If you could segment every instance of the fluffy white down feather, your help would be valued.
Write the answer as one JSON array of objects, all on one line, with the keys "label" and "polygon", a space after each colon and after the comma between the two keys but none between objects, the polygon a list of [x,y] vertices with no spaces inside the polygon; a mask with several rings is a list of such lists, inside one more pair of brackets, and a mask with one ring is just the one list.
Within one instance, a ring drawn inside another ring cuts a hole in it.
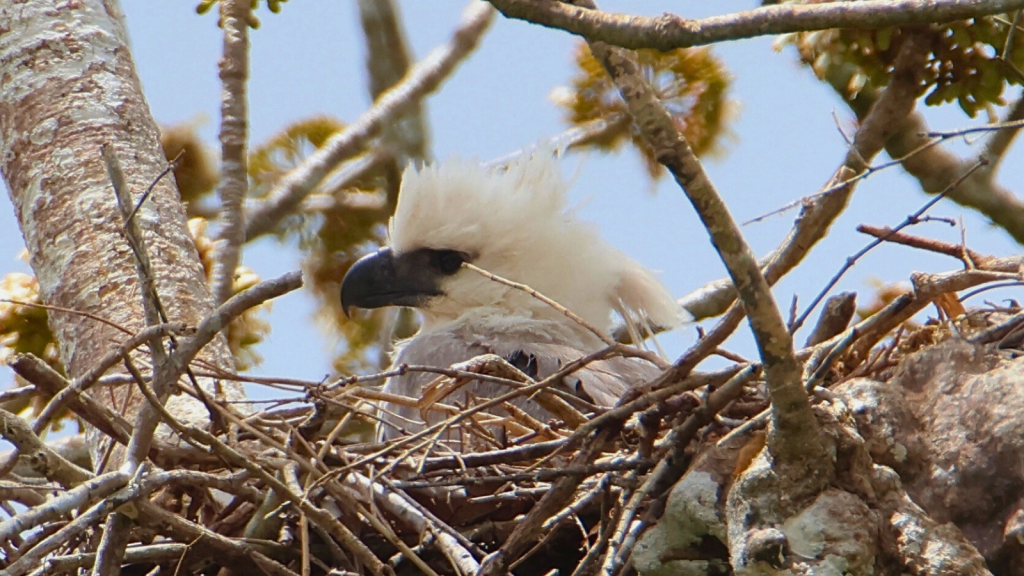
[{"label": "fluffy white down feather", "polygon": [[[576,219],[566,208],[568,186],[551,149],[539,149],[512,162],[505,171],[490,171],[470,160],[455,160],[405,172],[396,209],[389,226],[390,245],[397,254],[424,248],[455,250],[469,254],[476,266],[536,289],[602,330],[612,328],[614,311],[663,328],[674,328],[689,317],[653,273],[601,239],[593,225]],[[535,357],[540,379],[557,370],[560,365],[602,348],[603,344],[593,334],[548,305],[522,291],[495,282],[465,268],[443,282],[444,294],[420,308],[425,320],[419,333],[396,346],[394,364],[425,364],[445,367],[488,352],[504,356],[520,351]],[[629,388],[657,374],[652,365],[630,359],[616,359],[589,366],[566,383],[602,406],[611,406]],[[384,390],[416,398],[434,375],[411,373],[389,379]],[[459,398],[445,398],[444,403],[464,402],[466,392],[485,399],[508,391],[493,384],[478,384],[475,388],[459,390]],[[541,421],[550,415],[536,404],[524,400],[518,403]],[[414,420],[420,417],[415,410],[386,405],[384,409]],[[385,420],[409,431],[419,427],[405,420],[385,416]],[[394,426],[383,426],[384,437],[393,436]]]}]

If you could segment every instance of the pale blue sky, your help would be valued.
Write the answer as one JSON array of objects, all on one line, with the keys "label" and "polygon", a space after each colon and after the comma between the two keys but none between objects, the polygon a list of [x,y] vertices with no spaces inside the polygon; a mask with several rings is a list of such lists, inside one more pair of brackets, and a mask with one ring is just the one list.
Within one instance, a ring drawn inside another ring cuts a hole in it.
[{"label": "pale blue sky", "polygon": [[[843,159],[845,146],[831,116],[834,110],[848,128],[853,117],[831,91],[798,64],[794,50],[773,51],[771,37],[716,45],[715,50],[735,77],[732,95],[740,104],[725,156],[706,163],[709,174],[739,220],[747,220],[819,189]],[[575,36],[498,17],[479,49],[427,103],[434,153],[440,159],[455,155],[494,159],[563,131],[560,111],[548,99],[549,92],[570,79]],[[251,142],[260,143],[291,121],[317,114],[329,114],[350,122],[368,107],[363,45],[355,2],[291,1],[276,15],[260,10],[263,27],[251,33],[252,57],[250,91]],[[577,175],[573,199],[582,205],[581,216],[597,223],[608,240],[663,275],[672,292],[680,296],[725,273],[682,192],[667,178],[653,192],[632,151],[616,155],[571,155],[568,168]],[[196,16],[193,1],[123,0],[137,68],[155,119],[164,125],[206,117],[200,133],[215,148],[220,91],[216,67],[221,38],[213,16]],[[860,223],[894,225],[927,201],[914,181],[896,169],[874,175],[860,185],[851,206],[798,271],[777,285],[776,296],[787,310],[794,292],[807,304],[849,256],[869,240],[853,230]],[[311,296],[295,292],[275,302],[272,315],[273,335],[259,350],[267,360],[255,373],[317,379],[329,373],[330,343],[314,324]],[[938,272],[957,268],[957,261],[896,246],[882,246],[863,259],[837,288],[870,294],[869,279],[906,280],[912,271]],[[417,58],[447,39],[464,6],[463,0],[400,1],[412,48]],[[602,8],[656,16],[669,9],[685,17],[700,17],[751,8],[753,0],[685,1],[601,1]],[[964,219],[971,247],[987,254],[1006,255],[1020,250],[1002,231],[992,229],[984,220],[950,202],[942,201],[930,213]],[[267,278],[300,267],[299,254],[265,239],[245,252],[243,263]],[[27,268],[15,258],[22,242],[6,195],[0,197],[0,273]],[[787,233],[794,212],[743,229],[756,252],[764,255]],[[1001,182],[1019,194],[1024,193],[1024,147],[1018,142],[1002,168]],[[935,130],[981,124],[952,108],[927,111]],[[670,355],[676,355],[695,338],[692,328],[661,339]],[[940,224],[917,226],[912,232],[958,242],[959,231]],[[754,352],[746,327],[729,347],[751,357]],[[1018,288],[999,297],[1023,296]]]}]

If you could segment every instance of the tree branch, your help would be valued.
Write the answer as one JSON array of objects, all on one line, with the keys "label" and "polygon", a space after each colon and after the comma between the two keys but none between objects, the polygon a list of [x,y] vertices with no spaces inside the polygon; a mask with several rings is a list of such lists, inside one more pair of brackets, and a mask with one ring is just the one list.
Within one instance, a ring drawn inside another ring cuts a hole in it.
[{"label": "tree branch", "polygon": [[198,428],[185,425],[169,413],[145,382],[139,381],[138,386],[149,402],[160,414],[165,422],[186,441],[208,448],[219,456],[227,463],[247,470],[284,498],[289,501],[338,540],[376,575],[391,574],[391,570],[378,560],[361,541],[357,539],[353,533],[337,519],[322,509],[314,506],[304,495],[295,493],[285,484],[275,476],[267,472],[256,463],[207,432]]},{"label": "tree branch", "polygon": [[300,288],[303,284],[301,271],[294,271],[275,279],[264,281],[235,295],[221,305],[209,316],[203,320],[197,328],[194,336],[180,344],[173,357],[176,374],[180,375],[203,347],[210,343],[219,332],[223,330],[236,318],[246,311],[264,302]]},{"label": "tree branch", "polygon": [[47,445],[34,433],[29,425],[25,420],[10,412],[0,409],[0,435],[17,447],[19,454],[28,459],[32,468],[46,478],[56,482],[67,488],[72,488],[91,478],[93,473],[83,469],[67,460]]},{"label": "tree branch", "polygon": [[[976,159],[962,159],[934,142],[929,136],[931,132],[922,114],[912,112],[894,127],[892,135],[885,143],[885,150],[891,158],[898,159],[905,170],[918,180],[920,186],[925,192],[933,194],[944,189],[975,163]],[[1006,231],[1019,243],[1024,244],[1024,201],[992,180],[991,172],[979,171],[963,182],[946,196],[956,203],[976,209]],[[881,96],[877,90],[865,88],[852,98],[848,94],[847,87],[854,70],[852,66],[836,66],[824,79],[848,105],[859,118],[863,118]]]},{"label": "tree branch", "polygon": [[658,18],[609,13],[584,7],[581,1],[573,5],[545,0],[489,0],[504,16],[563,30],[583,37],[589,41],[599,41],[630,49],[653,48],[663,51],[753,37],[836,28],[845,29],[864,29],[948,22],[1013,11],[1024,8],[1024,0],[868,0],[802,4],[791,3],[760,7],[748,11],[696,20],[689,20],[668,13]]},{"label": "tree branch", "polygon": [[68,491],[40,505],[20,513],[0,523],[0,542],[5,542],[22,532],[35,528],[46,522],[52,521],[71,513],[76,509],[82,509],[120,489],[128,482],[130,476],[120,471],[115,471],[88,480]]},{"label": "tree branch", "polygon": [[[366,65],[369,76],[371,97],[375,100],[405,77],[410,67],[410,59],[398,12],[393,0],[359,0],[358,4],[362,26],[367,48]],[[384,129],[383,140],[398,153],[393,160],[400,169],[410,159],[423,159],[427,157],[429,146],[428,132],[424,116],[424,101],[418,100],[411,104],[407,112]]]},{"label": "tree branch", "polygon": [[[979,173],[966,180],[948,194],[948,198],[964,206],[974,208],[1003,228],[1019,243],[1024,243],[1024,202],[1008,190],[992,181],[986,174]],[[901,162],[905,170],[917,179],[924,191],[933,194],[944,189],[974,163],[975,159],[963,159],[939,146],[933,146]],[[899,128],[896,133],[885,145],[890,156],[898,158],[919,147],[927,141],[928,126],[921,114],[911,114]]]},{"label": "tree branch", "polygon": [[827,475],[828,463],[817,422],[811,410],[807,395],[801,384],[801,370],[794,353],[792,340],[758,263],[728,210],[687,142],[679,132],[669,113],[646,81],[632,54],[595,41],[590,48],[615,82],[633,117],[635,124],[658,158],[681,186],[700,217],[730,274],[753,330],[762,360],[773,411],[774,428],[768,446],[781,467],[799,468],[802,479],[793,485],[815,492]]},{"label": "tree branch", "polygon": [[[155,326],[167,320],[158,296],[155,277],[138,219],[133,217],[136,211],[131,192],[124,178],[120,164],[111,146],[102,146],[101,151],[105,165],[117,198],[117,203],[123,218],[125,236],[135,258],[138,278],[142,288],[142,302],[146,326]],[[132,474],[145,459],[159,421],[154,409],[144,404],[137,414],[131,439],[128,444],[123,463],[125,471]],[[161,399],[166,399],[176,375],[172,379],[167,361],[167,352],[159,334],[154,334],[148,342],[152,359],[154,388]]]},{"label": "tree branch", "polygon": [[[889,84],[863,113],[861,123],[844,161],[823,188],[824,192],[817,195],[803,207],[789,235],[774,251],[761,260],[767,281],[773,285],[803,260],[813,246],[826,235],[832,224],[849,202],[861,175],[873,169],[867,165],[883,148],[897,126],[912,114],[918,94],[917,78],[926,54],[925,48],[912,37],[898,56]],[[697,318],[719,315],[735,300],[735,292],[730,279],[719,279],[681,298],[680,303]],[[729,318],[733,322],[738,322],[739,318]]]},{"label": "tree branch", "polygon": [[437,48],[413,67],[402,82],[381,95],[370,109],[346,129],[330,138],[299,166],[287,174],[268,194],[266,200],[256,205],[249,211],[246,226],[246,241],[270,232],[282,217],[293,212],[303,200],[339,162],[354,155],[387,125],[421,99],[435,90],[475,48],[492,20],[493,11],[489,6],[474,1],[465,9],[462,22],[446,45]]},{"label": "tree branch", "polygon": [[248,118],[246,85],[249,71],[249,48],[248,33],[251,5],[249,0],[221,0],[220,5],[220,20],[223,31],[223,51],[219,64],[219,74],[222,84],[220,140],[221,144],[221,166],[218,193],[221,202],[220,227],[211,277],[212,291],[217,305],[228,300],[232,293],[235,273],[239,263],[241,246],[246,241],[243,203],[248,191],[247,152]]},{"label": "tree branch", "polygon": [[[997,130],[988,137],[981,155],[989,159],[989,164],[983,172],[991,178],[997,171],[1000,164],[1022,126]],[[1003,123],[1024,121],[1024,93],[1012,103],[1002,121]]]}]

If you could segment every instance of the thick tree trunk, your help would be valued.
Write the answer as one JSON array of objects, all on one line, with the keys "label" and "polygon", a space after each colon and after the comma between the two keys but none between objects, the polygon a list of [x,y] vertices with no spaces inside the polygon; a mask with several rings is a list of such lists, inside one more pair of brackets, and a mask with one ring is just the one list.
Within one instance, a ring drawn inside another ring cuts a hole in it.
[{"label": "thick tree trunk", "polygon": [[[0,1],[0,163],[46,304],[76,312],[49,311],[49,324],[60,346],[60,356],[69,378],[80,376],[127,335],[86,313],[136,333],[144,324],[141,291],[134,258],[122,232],[122,219],[99,149],[109,145],[119,160],[136,202],[167,165],[159,143],[159,131],[145,102],[129,51],[121,10],[116,0],[84,0],[79,2],[34,1]],[[169,320],[195,325],[212,310],[212,300],[172,175],[161,179],[136,215],[153,267],[157,292]],[[103,401],[131,419],[144,400],[139,392],[125,387],[92,391]],[[188,397],[177,395],[167,404],[175,414],[193,422],[206,418],[206,409]],[[205,361],[228,371],[232,366],[229,349],[221,336],[199,356]],[[239,387],[225,389],[230,396],[241,396]],[[212,389],[213,382],[202,382],[203,387]]]}]

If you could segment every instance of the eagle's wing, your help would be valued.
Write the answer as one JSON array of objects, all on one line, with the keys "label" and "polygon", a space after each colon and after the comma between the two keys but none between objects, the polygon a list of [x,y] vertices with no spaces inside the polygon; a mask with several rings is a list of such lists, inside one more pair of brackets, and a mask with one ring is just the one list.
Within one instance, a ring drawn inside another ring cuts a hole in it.
[{"label": "eagle's wing", "polygon": [[[394,365],[423,365],[443,368],[485,354],[495,354],[507,359],[535,379],[542,379],[556,372],[564,365],[587,355],[599,347],[587,346],[562,330],[553,330],[550,322],[524,320],[515,324],[502,323],[501,327],[488,324],[457,325],[417,335],[399,346]],[[591,363],[563,379],[562,387],[603,407],[611,407],[628,390],[656,377],[660,371],[652,365],[632,358],[614,358]],[[423,426],[421,414],[416,408],[391,404],[384,404],[382,438],[396,437],[398,430],[415,431]],[[437,374],[412,371],[390,378],[383,391],[419,399],[426,385],[436,378]],[[492,398],[508,392],[509,388],[497,383],[474,381],[441,400],[445,404],[465,404],[470,394],[478,398]],[[526,398],[521,397],[512,402],[543,423],[552,415],[538,404]],[[431,410],[427,424],[432,424],[445,419],[443,414]]]}]

